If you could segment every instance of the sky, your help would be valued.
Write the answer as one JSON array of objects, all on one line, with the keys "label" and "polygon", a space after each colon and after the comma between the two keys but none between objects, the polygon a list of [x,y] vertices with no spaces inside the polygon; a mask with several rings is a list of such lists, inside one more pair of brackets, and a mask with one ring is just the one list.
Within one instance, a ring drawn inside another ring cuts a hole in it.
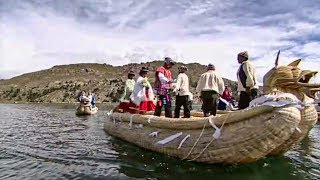
[{"label": "sky", "polygon": [[139,63],[151,61],[169,56],[179,62],[191,63],[196,62],[203,64],[213,63],[221,75],[232,80],[236,80],[236,73],[239,66],[236,59],[238,53],[242,51],[248,51],[251,60],[256,68],[257,79],[261,85],[263,75],[274,66],[274,62],[278,50],[281,50],[279,65],[285,65],[298,58],[302,59],[301,67],[305,69],[320,70],[320,4],[318,0],[276,0],[272,1],[258,0],[133,0],[0,0],[0,78],[10,78],[25,73],[48,68],[60,64],[87,63],[105,63],[113,65],[122,65],[135,62]]}]

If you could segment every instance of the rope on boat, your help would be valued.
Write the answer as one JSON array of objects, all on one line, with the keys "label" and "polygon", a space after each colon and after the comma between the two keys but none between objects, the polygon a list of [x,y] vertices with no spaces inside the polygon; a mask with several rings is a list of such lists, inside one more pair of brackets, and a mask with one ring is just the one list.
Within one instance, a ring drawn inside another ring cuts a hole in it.
[{"label": "rope on boat", "polygon": [[129,126],[131,129],[133,121],[133,117],[136,115],[140,115],[138,114],[132,114],[130,117],[130,121]]},{"label": "rope on boat", "polygon": [[159,132],[157,131],[153,131],[155,132],[151,132],[149,135],[149,136],[156,137],[157,137]]},{"label": "rope on boat", "polygon": [[[191,161],[194,161],[201,156],[206,149],[210,146],[212,142],[220,137],[220,135],[225,123],[229,116],[229,114],[227,114],[226,117],[221,126],[220,129],[213,123],[215,127],[214,128],[216,129],[215,133],[213,134],[213,138],[211,140],[206,146],[195,158],[191,159]],[[212,126],[211,118],[212,120],[212,117],[211,117],[209,117],[209,121]],[[219,131],[217,131],[218,128]]]},{"label": "rope on boat", "polygon": [[119,117],[118,117],[120,122],[122,122],[121,113],[119,113]]},{"label": "rope on boat", "polygon": [[179,137],[184,133],[181,132],[179,133],[177,133],[166,138],[157,142],[156,145],[163,145],[168,143]]},{"label": "rope on boat", "polygon": [[147,121],[150,125],[151,122],[152,116],[150,116]]},{"label": "rope on boat", "polygon": [[206,121],[200,134],[198,138],[191,149],[190,150],[186,157],[182,158],[182,160],[183,160],[187,159],[193,150],[196,145],[200,139],[203,133],[207,123],[207,121]]},{"label": "rope on boat", "polygon": [[180,149],[183,144],[190,136],[190,134],[188,134],[180,143],[177,149]]}]

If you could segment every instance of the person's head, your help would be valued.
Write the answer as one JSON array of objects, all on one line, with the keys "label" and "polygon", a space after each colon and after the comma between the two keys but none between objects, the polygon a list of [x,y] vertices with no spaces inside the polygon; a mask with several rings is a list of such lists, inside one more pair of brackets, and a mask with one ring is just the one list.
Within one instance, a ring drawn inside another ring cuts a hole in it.
[{"label": "person's head", "polygon": [[173,60],[169,57],[165,57],[164,62],[164,66],[166,69],[170,69],[171,67],[175,65],[175,61]]},{"label": "person's head", "polygon": [[184,73],[189,70],[188,69],[186,66],[185,66],[183,65],[179,67],[178,68],[179,73]]},{"label": "person's head", "polygon": [[208,72],[210,70],[215,70],[215,66],[213,64],[209,63],[207,67]]},{"label": "person's head", "polygon": [[249,56],[247,51],[244,51],[239,53],[237,58],[238,62],[238,63],[242,64],[241,63],[248,60],[248,56]]},{"label": "person's head", "polygon": [[144,67],[142,67],[139,73],[140,76],[143,77],[147,77],[148,73],[149,69],[148,71],[148,68]]},{"label": "person's head", "polygon": [[226,84],[225,89],[228,89],[228,86]]},{"label": "person's head", "polygon": [[86,94],[85,90],[84,92],[83,90],[81,93],[81,96],[85,96]]},{"label": "person's head", "polygon": [[92,96],[92,92],[88,92],[88,96]]},{"label": "person's head", "polygon": [[133,79],[135,75],[135,73],[133,71],[129,71],[128,74],[128,79]]}]

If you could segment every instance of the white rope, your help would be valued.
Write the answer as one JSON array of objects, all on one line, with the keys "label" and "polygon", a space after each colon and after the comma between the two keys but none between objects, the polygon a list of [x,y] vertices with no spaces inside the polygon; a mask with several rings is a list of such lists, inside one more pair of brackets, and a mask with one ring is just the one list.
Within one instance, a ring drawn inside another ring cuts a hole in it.
[{"label": "white rope", "polygon": [[157,142],[156,144],[159,145],[163,145],[168,143],[179,137],[184,133],[181,132],[179,133],[177,133],[166,138],[162,140]]},{"label": "white rope", "polygon": [[190,134],[188,134],[180,143],[177,149],[180,149],[183,144],[190,136]]},{"label": "white rope", "polygon": [[150,125],[151,121],[152,116],[150,116],[147,121]]},{"label": "white rope", "polygon": [[156,137],[157,137],[159,132],[157,131],[155,131],[151,133],[150,132],[149,136]]},{"label": "white rope", "polygon": [[133,114],[130,116],[130,120],[129,127],[132,127],[133,119],[134,116],[139,114]]},{"label": "white rope", "polygon": [[213,138],[211,140],[206,146],[196,157],[191,160],[192,161],[193,161],[200,157],[205,150],[210,146],[213,141],[220,137],[221,131],[223,128],[226,121],[229,117],[230,113],[228,115],[227,113],[225,120],[223,122],[221,128],[220,126],[220,130],[217,126],[212,122],[211,123],[212,116],[210,120],[210,116],[209,119],[210,124],[215,126],[215,127],[219,129],[219,131],[217,131],[217,129],[216,130],[214,134],[213,133]]},{"label": "white rope", "polygon": [[187,159],[193,150],[196,145],[200,139],[203,133],[207,123],[207,121],[206,121],[200,134],[198,138],[191,149],[190,150],[188,154],[187,153],[187,157],[186,155],[182,160]]}]

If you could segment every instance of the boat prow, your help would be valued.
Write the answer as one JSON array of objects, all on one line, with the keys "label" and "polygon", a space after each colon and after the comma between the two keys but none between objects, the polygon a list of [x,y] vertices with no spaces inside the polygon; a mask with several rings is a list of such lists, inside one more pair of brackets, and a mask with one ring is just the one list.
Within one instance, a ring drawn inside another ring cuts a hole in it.
[{"label": "boat prow", "polygon": [[76,111],[76,115],[80,116],[83,115],[92,115],[97,113],[98,111],[98,107],[83,106],[79,106]]}]

